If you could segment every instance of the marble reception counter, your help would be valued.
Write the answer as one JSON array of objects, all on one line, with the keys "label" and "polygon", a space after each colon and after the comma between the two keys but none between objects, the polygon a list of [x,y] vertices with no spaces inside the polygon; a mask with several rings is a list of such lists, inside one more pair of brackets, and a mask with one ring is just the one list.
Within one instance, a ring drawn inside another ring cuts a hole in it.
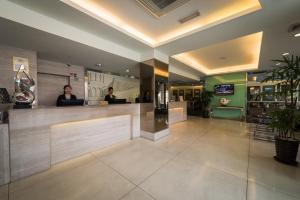
[{"label": "marble reception counter", "polygon": [[169,124],[171,124],[187,120],[187,102],[185,101],[181,102],[169,102]]},{"label": "marble reception counter", "polygon": [[53,165],[59,162],[69,159],[74,158],[89,152],[126,140],[140,136],[140,108],[139,104],[121,104],[119,105],[110,105],[102,107],[97,106],[75,107],[59,107],[11,110],[9,111],[10,157],[11,182],[48,169]]}]

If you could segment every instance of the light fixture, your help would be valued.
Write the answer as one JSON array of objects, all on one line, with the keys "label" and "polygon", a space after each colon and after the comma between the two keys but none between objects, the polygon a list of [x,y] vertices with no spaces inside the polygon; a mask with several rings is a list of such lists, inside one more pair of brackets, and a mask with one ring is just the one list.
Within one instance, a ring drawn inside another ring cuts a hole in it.
[{"label": "light fixture", "polygon": [[131,71],[128,69],[124,70],[128,73]]},{"label": "light fixture", "polygon": [[274,65],[278,66],[282,63],[279,62]]},{"label": "light fixture", "polygon": [[289,33],[293,35],[295,37],[300,37],[300,22],[292,24],[289,26],[288,33]]},{"label": "light fixture", "polygon": [[133,79],[136,77],[132,75],[131,74],[130,78]]},{"label": "light fixture", "polygon": [[286,53],[281,54],[284,56],[288,56],[290,54],[288,52]]},{"label": "light fixture", "polygon": [[100,63],[94,65],[98,66],[96,67],[101,67],[103,65]]}]

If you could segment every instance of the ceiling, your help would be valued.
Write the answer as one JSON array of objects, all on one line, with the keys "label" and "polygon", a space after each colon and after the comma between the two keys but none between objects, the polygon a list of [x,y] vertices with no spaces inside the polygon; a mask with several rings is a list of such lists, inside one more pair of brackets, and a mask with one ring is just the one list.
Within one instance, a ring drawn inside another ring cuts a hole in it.
[{"label": "ceiling", "polygon": [[[226,21],[255,11],[261,8],[260,4],[258,0],[220,0],[216,1],[198,0],[191,0],[174,10],[168,13],[164,16],[158,19],[151,15],[135,0],[124,0],[120,1],[102,0],[60,0],[63,2],[81,11],[98,20],[111,26],[152,47],[156,47],[192,33],[208,28],[212,26]],[[200,11],[200,16],[193,19],[183,24],[179,23],[179,20],[190,15],[196,11]]]},{"label": "ceiling", "polygon": [[187,84],[191,85],[193,84],[197,85],[195,84],[200,84],[200,81],[196,81],[192,79],[190,79],[186,77],[179,75],[175,73],[170,72],[169,75],[169,83],[172,85],[178,85]]},{"label": "ceiling", "polygon": [[[118,74],[139,77],[138,62],[119,56],[102,51],[82,44],[35,29],[1,18],[0,19],[1,35],[0,40],[0,44],[10,46],[36,51],[39,59],[42,59],[82,66],[90,69],[107,72],[110,72]],[[96,64],[101,64],[101,67],[96,66]],[[128,74],[125,69],[130,69]]]},{"label": "ceiling", "polygon": [[245,71],[258,69],[258,65],[263,32],[253,34],[249,35],[238,38],[220,43],[206,47],[186,52],[172,56],[174,58],[208,75],[214,74],[227,73],[239,71]]},{"label": "ceiling", "polygon": [[[151,15],[142,7],[133,0],[112,1],[106,0],[93,0],[93,3],[112,9],[107,11],[117,12],[120,9],[119,15],[128,21],[129,25],[140,29],[151,37],[155,36],[165,30],[162,35],[155,37],[155,40],[165,42],[157,43],[155,48],[143,40],[147,37],[138,37],[127,31],[122,30],[118,27],[111,24],[95,15],[87,12],[78,7],[68,5],[71,1],[66,2],[66,0],[60,1],[18,0],[8,0],[11,2],[47,16],[63,23],[113,42],[139,53],[141,55],[154,49],[167,56],[171,56],[189,52],[201,52],[193,54],[194,58],[206,66],[207,69],[212,70],[223,68],[228,71],[231,66],[240,65],[249,62],[249,52],[244,49],[240,52],[241,45],[237,42],[229,48],[212,48],[219,45],[224,45],[228,42],[237,40],[255,33],[263,32],[263,36],[261,46],[258,67],[250,71],[271,69],[272,64],[270,60],[280,58],[281,54],[287,52],[294,54],[300,55],[300,38],[295,38],[287,32],[289,25],[300,21],[300,0],[259,0],[259,4],[262,9],[251,9],[247,12],[240,15],[235,15],[207,26],[191,31],[187,28],[187,33],[165,40],[161,37],[166,35],[175,27],[162,26],[163,22],[169,21],[174,25],[177,20],[185,16],[189,12],[196,10],[188,6],[198,1],[196,8],[200,11],[201,15],[199,19],[207,16],[210,7],[218,9],[219,3],[229,4],[236,1],[226,0],[193,0],[178,9],[183,9],[184,16],[174,10],[161,18],[157,19]],[[193,74],[204,76],[204,73],[188,65],[181,64],[182,71],[188,71]],[[78,56],[77,49],[71,48],[67,52]],[[99,49],[92,48],[95,55]],[[243,3],[247,1],[238,0],[236,2]],[[206,54],[200,50],[211,51]],[[57,51],[57,49],[51,47],[51,51]],[[67,55],[67,53],[62,52],[62,57]],[[54,53],[47,50],[49,55]],[[37,44],[28,44],[29,47]],[[84,0],[84,2],[89,2],[92,0]],[[63,46],[64,42],[57,45]],[[207,13],[201,9],[207,9]],[[213,14],[213,8],[209,11]],[[248,41],[250,47],[253,44]],[[226,57],[226,59],[220,59],[220,57]],[[65,60],[69,60],[66,58],[59,58]],[[258,4],[256,0],[253,4]]]}]

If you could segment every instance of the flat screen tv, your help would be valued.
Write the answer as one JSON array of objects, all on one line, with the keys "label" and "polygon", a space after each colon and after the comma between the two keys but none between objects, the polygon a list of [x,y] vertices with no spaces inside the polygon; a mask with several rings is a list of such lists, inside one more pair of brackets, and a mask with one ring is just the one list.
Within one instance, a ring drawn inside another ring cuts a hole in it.
[{"label": "flat screen tv", "polygon": [[234,93],[234,84],[219,84],[214,86],[214,91],[215,95],[233,95]]}]

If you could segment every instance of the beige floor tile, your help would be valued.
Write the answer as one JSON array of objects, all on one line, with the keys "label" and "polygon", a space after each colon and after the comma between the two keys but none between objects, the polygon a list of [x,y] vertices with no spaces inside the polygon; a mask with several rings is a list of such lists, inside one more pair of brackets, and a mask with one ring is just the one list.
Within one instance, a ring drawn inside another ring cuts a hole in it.
[{"label": "beige floor tile", "polygon": [[[125,142],[102,149],[78,158],[67,161],[54,166],[47,171],[16,182],[10,185],[10,196],[12,200],[61,200],[77,200],[102,199],[106,200],[117,199],[159,200],[191,200],[195,199],[206,200],[244,200],[246,196],[247,183],[246,185],[247,169],[249,174],[248,195],[248,200],[291,200],[300,199],[300,168],[288,166],[277,162],[273,159],[275,152],[274,143],[270,143],[251,139],[249,144],[249,128],[247,124],[236,121],[190,117],[188,121],[169,126],[171,134],[159,141],[154,142],[140,138]],[[7,186],[0,187],[0,199],[7,200]],[[300,152],[297,159],[300,161]],[[135,184],[140,184],[137,188]]]},{"label": "beige floor tile", "polygon": [[71,161],[66,163],[62,163],[56,166],[52,169],[46,172],[11,184],[10,189],[10,200],[44,200],[61,199],[65,200],[98,199],[117,200],[129,191],[135,187],[134,185],[125,179],[112,169],[101,163],[103,162],[88,156],[76,161]]},{"label": "beige floor tile", "polygon": [[146,193],[146,192],[141,189],[137,187],[136,188],[119,200],[155,200],[150,196]]},{"label": "beige floor tile", "polygon": [[283,164],[278,162],[273,159],[273,156],[257,155],[259,156],[251,156],[249,162],[249,180],[253,181],[267,187],[269,187],[275,190],[281,191],[284,193],[290,194],[296,196],[300,199],[300,168]]},{"label": "beige floor tile", "polygon": [[201,165],[192,161],[180,159],[175,159],[159,170],[142,184],[139,186],[150,194],[156,199],[161,200],[197,200],[201,199],[210,200],[215,200],[219,199],[226,200],[244,200],[246,196],[246,180],[228,174],[205,165]]},{"label": "beige floor tile", "polygon": [[0,187],[0,200],[8,200],[8,185],[3,185],[1,186]]},{"label": "beige floor tile", "polygon": [[154,147],[158,148],[165,151],[173,154],[177,154],[183,151],[190,146],[190,144],[185,142],[183,142],[178,138],[172,136],[168,136],[154,143]]},{"label": "beige floor tile", "polygon": [[180,158],[191,160],[203,165],[206,165],[225,172],[239,177],[245,179],[247,178],[248,156],[246,151],[244,149],[238,150],[232,150],[228,145],[228,147],[220,145],[216,145],[204,143],[198,143],[191,146],[191,147],[179,155],[179,159]]},{"label": "beige floor tile", "polygon": [[248,200],[299,200],[299,198],[285,194],[275,189],[269,189],[259,184],[257,184],[253,182],[249,182],[248,185],[248,193],[247,191]]},{"label": "beige floor tile", "polygon": [[146,144],[143,139],[133,144],[129,147],[121,149],[111,154],[99,158],[102,159],[101,160],[119,172],[130,180],[136,184],[138,184],[171,159],[171,158],[175,156],[165,151],[163,151],[153,147],[146,142]]}]

